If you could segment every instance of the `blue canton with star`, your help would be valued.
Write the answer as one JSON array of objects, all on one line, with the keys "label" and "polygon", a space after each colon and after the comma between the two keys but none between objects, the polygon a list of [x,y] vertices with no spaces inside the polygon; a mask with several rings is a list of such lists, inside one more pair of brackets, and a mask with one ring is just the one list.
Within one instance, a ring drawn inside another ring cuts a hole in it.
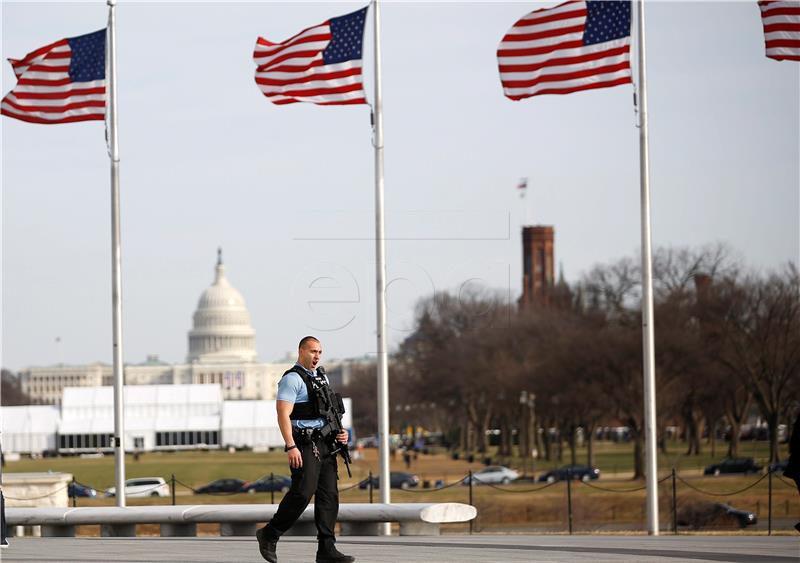
[{"label": "blue canton with star", "polygon": [[89,34],[67,39],[72,52],[69,70],[70,79],[74,82],[88,82],[105,79],[105,64],[106,28]]},{"label": "blue canton with star", "polygon": [[332,38],[322,55],[324,64],[334,64],[362,58],[362,46],[367,7],[342,17],[331,18],[330,25]]},{"label": "blue canton with star", "polygon": [[583,39],[583,45],[591,45],[605,42],[629,36],[631,24],[631,1],[603,0],[599,1],[587,1],[587,14]]}]

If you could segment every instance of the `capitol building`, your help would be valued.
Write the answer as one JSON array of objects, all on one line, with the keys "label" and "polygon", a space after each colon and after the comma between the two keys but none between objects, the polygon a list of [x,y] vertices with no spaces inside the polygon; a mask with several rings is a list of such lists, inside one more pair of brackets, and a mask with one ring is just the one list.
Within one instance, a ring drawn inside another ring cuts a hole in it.
[{"label": "capitol building", "polygon": [[[186,363],[168,364],[151,355],[145,363],[124,365],[124,428],[123,443],[126,450],[139,452],[218,448],[247,448],[258,450],[283,447],[283,439],[278,424],[275,398],[278,381],[294,363],[259,363],[256,350],[255,333],[243,296],[228,280],[219,250],[213,282],[200,296],[189,333]],[[4,452],[25,455],[112,453],[115,428],[112,366],[103,362],[77,366],[28,367],[18,374],[31,405],[3,407],[0,425]],[[347,384],[354,367],[365,360],[346,360],[327,363],[329,380],[335,385]],[[352,403],[345,397],[346,410],[342,424],[348,429],[352,424]]]},{"label": "capitol building", "polygon": [[[143,364],[128,364],[124,366],[124,381],[126,385],[203,384],[215,384],[221,387],[222,398],[228,400],[271,400],[275,398],[277,384],[282,374],[292,366],[293,362],[275,363],[258,363],[255,334],[243,296],[227,279],[225,266],[219,249],[213,283],[201,294],[193,318],[193,325],[188,334],[188,356],[185,364],[171,364],[160,361],[157,356],[149,356]],[[24,368],[20,373],[21,388],[28,396],[31,403],[61,405],[64,388],[113,386],[113,369],[110,364],[98,363],[76,366],[62,365]]]}]

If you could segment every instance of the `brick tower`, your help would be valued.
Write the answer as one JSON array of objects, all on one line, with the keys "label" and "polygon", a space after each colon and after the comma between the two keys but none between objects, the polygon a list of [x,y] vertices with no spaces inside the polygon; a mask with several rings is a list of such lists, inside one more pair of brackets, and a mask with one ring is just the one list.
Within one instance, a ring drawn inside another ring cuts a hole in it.
[{"label": "brick tower", "polygon": [[525,307],[536,304],[543,305],[549,304],[554,283],[554,228],[550,226],[527,226],[522,229],[523,266],[523,288],[519,303],[520,307]]}]

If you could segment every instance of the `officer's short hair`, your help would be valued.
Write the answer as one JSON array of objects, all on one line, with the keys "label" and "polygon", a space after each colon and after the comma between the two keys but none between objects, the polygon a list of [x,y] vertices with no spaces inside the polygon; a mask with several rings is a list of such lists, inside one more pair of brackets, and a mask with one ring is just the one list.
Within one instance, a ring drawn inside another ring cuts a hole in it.
[{"label": "officer's short hair", "polygon": [[311,341],[320,342],[316,337],[312,336],[304,336],[300,341],[298,347],[298,349],[302,349],[307,342]]}]

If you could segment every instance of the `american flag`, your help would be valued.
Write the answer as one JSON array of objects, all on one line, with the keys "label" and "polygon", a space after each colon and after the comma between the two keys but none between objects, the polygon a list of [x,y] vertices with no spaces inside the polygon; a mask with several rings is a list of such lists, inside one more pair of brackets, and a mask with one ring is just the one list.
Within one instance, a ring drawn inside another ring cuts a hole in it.
[{"label": "american flag", "polygon": [[3,115],[34,123],[53,124],[105,119],[106,97],[105,64],[106,28],[83,36],[60,40],[29,53],[22,60],[9,59],[17,78],[17,85],[1,100],[0,111]]},{"label": "american flag", "polygon": [[298,102],[308,102],[324,105],[367,104],[362,82],[362,47],[367,7],[352,13],[331,19],[313,27],[308,28],[282,43],[273,43],[261,37],[257,39],[253,57],[257,67],[254,79],[264,95],[276,104],[286,104]]},{"label": "american flag", "polygon": [[551,8],[541,9],[531,12],[516,22],[502,40],[497,51],[501,82],[506,96],[514,101],[543,94],[565,94],[588,89],[609,87],[631,82],[630,45],[631,1],[569,1]]},{"label": "american flag", "polygon": [[520,178],[519,182],[517,186],[518,192],[521,198],[524,198],[526,193],[528,183],[528,179],[529,178],[525,177],[524,178]]},{"label": "american flag", "polygon": [[765,37],[766,56],[776,60],[793,60],[800,61],[800,1],[767,1],[761,0],[759,4]]}]

